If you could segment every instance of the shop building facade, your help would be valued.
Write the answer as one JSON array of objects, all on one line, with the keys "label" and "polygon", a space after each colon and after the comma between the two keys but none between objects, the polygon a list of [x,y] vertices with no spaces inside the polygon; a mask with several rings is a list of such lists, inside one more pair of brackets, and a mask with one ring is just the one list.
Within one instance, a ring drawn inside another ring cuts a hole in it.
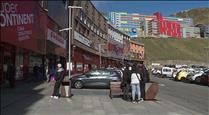
[{"label": "shop building facade", "polygon": [[139,61],[143,62],[145,58],[144,59],[145,52],[144,54],[145,51],[144,44],[142,44],[132,40],[130,40],[129,43],[130,43],[130,47],[129,60],[136,61],[141,62]]},{"label": "shop building facade", "polygon": [[14,85],[16,81],[20,80],[24,80],[28,79],[33,76],[33,67],[36,65],[43,69],[42,74],[44,77],[44,71],[49,61],[47,57],[52,54],[56,57],[56,61],[65,61],[66,55],[66,41],[63,36],[59,35],[56,30],[53,29],[60,26],[48,16],[46,10],[44,10],[39,1],[1,1],[1,32],[0,49],[2,53],[0,57],[0,79],[1,85],[6,83],[7,79],[12,79],[13,85]]},{"label": "shop building facade", "polygon": [[119,67],[123,65],[124,57],[125,59],[124,50],[124,45],[126,45],[122,43],[124,43],[124,39],[128,39],[127,36],[128,35],[126,35],[119,30],[115,28],[109,23],[108,26],[108,42],[107,55],[109,59],[111,59],[115,60],[116,63],[113,65],[111,66],[118,67]]},{"label": "shop building facade", "polygon": [[72,15],[73,13],[72,20],[72,34],[71,39],[72,43],[71,46],[72,58],[71,56],[72,64],[72,73],[82,73],[90,70],[96,68],[98,68],[107,63],[106,49],[107,39],[107,21],[103,15],[99,12],[89,0],[85,1],[78,0],[70,2],[71,7],[72,6],[79,6],[83,8],[81,9],[72,9]]}]

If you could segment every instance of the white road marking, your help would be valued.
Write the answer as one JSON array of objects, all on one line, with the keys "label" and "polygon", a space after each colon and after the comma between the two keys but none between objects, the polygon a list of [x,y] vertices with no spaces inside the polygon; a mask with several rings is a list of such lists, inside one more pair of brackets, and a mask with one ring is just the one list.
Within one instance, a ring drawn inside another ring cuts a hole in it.
[{"label": "white road marking", "polygon": [[159,84],[159,86],[165,86],[165,84]]}]

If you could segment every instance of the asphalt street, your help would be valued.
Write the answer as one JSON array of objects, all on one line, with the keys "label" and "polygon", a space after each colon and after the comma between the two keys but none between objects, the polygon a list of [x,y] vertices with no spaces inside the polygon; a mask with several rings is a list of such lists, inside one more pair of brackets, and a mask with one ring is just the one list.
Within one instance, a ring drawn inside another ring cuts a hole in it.
[{"label": "asphalt street", "polygon": [[209,114],[209,87],[195,84],[181,82],[172,80],[173,79],[165,78],[160,78],[152,77],[151,79],[154,81],[158,82],[160,86],[160,91],[158,95],[158,99],[164,101],[162,100],[166,100],[189,109],[193,110],[202,114],[207,115]]}]

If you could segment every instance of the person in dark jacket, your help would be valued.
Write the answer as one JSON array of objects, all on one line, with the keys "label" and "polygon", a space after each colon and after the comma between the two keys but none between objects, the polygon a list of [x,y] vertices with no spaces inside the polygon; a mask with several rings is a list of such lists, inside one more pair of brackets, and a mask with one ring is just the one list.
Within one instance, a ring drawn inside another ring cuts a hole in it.
[{"label": "person in dark jacket", "polygon": [[64,78],[64,69],[63,69],[61,64],[59,64],[61,63],[57,64],[57,76],[56,74],[57,78],[56,76],[56,82],[54,86],[54,90],[52,95],[51,98],[58,99],[60,95],[59,92],[60,87],[62,82]]},{"label": "person in dark jacket", "polygon": [[145,87],[147,82],[149,82],[149,76],[148,71],[142,62],[141,64],[140,62],[139,66],[139,70],[141,77],[142,80],[140,82],[141,98],[145,100]]},{"label": "person in dark jacket", "polygon": [[7,78],[9,82],[10,87],[13,88],[15,87],[15,80],[14,71],[15,71],[13,66],[11,62],[8,64],[6,75],[7,73]]},{"label": "person in dark jacket", "polygon": [[122,83],[123,93],[123,99],[125,100],[129,100],[129,94],[130,86],[131,78],[130,74],[131,76],[131,71],[129,69],[129,65],[126,65],[126,66],[123,72],[123,79]]}]

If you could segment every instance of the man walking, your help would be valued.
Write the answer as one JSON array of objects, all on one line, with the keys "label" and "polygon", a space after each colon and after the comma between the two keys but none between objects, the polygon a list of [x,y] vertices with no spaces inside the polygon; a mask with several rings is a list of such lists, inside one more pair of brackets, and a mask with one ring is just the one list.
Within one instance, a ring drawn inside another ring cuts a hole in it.
[{"label": "man walking", "polygon": [[149,75],[147,70],[143,63],[140,63],[139,66],[139,72],[141,76],[142,81],[141,79],[140,83],[141,97],[141,98],[145,100],[145,87],[147,82],[149,82]]},{"label": "man walking", "polygon": [[128,64],[127,66],[126,64],[126,66],[123,72],[123,79],[122,83],[123,93],[123,99],[125,100],[129,100],[129,95],[130,85],[131,79],[130,77],[131,73],[130,75],[131,71],[128,69],[130,69]]}]

